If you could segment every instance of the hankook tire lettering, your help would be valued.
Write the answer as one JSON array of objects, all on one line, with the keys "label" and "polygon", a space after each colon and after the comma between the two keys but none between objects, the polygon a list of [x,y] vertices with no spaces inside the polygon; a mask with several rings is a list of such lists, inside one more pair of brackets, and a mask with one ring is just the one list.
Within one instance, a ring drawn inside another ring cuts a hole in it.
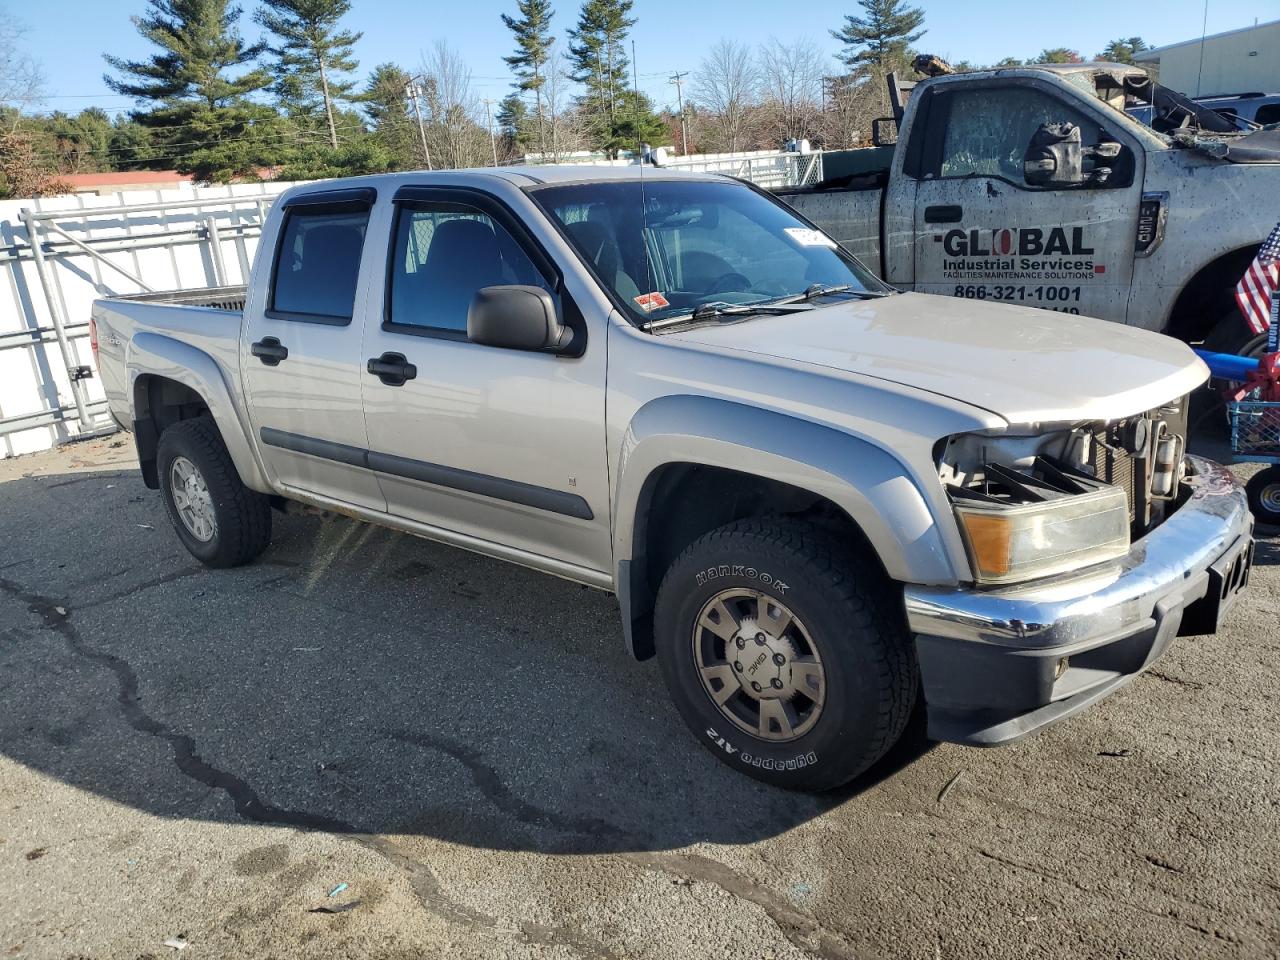
[{"label": "hankook tire lettering", "polygon": [[721,564],[698,572],[695,577],[697,585],[702,586],[715,579],[733,576],[753,580],[758,580],[762,585],[770,587],[780,596],[786,593],[790,585],[765,571],[760,571],[756,568],[740,564]]}]

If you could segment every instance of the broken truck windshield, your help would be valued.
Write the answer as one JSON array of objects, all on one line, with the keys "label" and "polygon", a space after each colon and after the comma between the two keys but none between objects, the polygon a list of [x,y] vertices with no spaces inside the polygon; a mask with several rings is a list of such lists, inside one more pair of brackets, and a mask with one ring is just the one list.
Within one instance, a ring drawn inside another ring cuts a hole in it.
[{"label": "broken truck windshield", "polygon": [[709,180],[665,180],[657,176],[621,182],[597,182],[539,188],[531,194],[558,221],[577,252],[637,324],[690,314],[700,306],[761,304],[801,295],[812,289],[839,288],[840,292],[883,292],[889,289],[825,234],[800,219],[786,207],[742,184]]}]

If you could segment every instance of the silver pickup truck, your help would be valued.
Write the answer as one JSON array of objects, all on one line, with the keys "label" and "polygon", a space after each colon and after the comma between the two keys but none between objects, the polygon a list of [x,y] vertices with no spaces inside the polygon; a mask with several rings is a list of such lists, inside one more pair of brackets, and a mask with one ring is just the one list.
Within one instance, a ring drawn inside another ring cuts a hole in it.
[{"label": "silver pickup truck", "polygon": [[757,778],[796,789],[829,789],[864,771],[891,747],[918,706],[934,738],[984,746],[1010,741],[1076,712],[1133,679],[1181,633],[1211,633],[1248,579],[1253,527],[1242,490],[1221,466],[1185,454],[1186,397],[1208,374],[1187,346],[1160,335],[1073,316],[893,291],[813,225],[767,194],[733,179],[620,169],[543,167],[392,175],[293,187],[271,209],[248,288],[100,300],[92,312],[99,366],[115,419],[134,432],[144,481],[161,492],[178,537],[193,555],[214,568],[249,562],[269,545],[273,507],[300,502],[518,563],[617,594],[626,646],[636,658],[658,657],[674,702],[696,735],[719,759]]}]

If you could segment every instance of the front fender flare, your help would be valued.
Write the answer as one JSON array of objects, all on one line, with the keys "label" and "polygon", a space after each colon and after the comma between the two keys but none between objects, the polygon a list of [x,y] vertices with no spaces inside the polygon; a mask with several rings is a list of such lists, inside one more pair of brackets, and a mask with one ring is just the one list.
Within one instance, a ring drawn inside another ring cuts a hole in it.
[{"label": "front fender flare", "polygon": [[666,464],[691,463],[725,468],[782,482],[832,501],[862,529],[890,577],[904,583],[955,584],[961,577],[953,558],[960,547],[958,533],[940,527],[913,471],[891,452],[866,439],[810,421],[725,400],[692,396],[669,396],[649,402],[636,413],[624,437],[615,481],[613,538],[617,589],[630,644],[631,620],[649,611],[654,585],[645,586],[639,571],[632,568],[637,525],[643,521],[647,484]]},{"label": "front fender flare", "polygon": [[248,439],[248,435],[221,369],[210,355],[191,345],[163,335],[143,332],[133,337],[126,363],[129,374],[130,397],[134,397],[138,378],[150,375],[172,380],[190,388],[202,397],[212,416],[242,482],[248,487],[259,492],[270,493],[271,487]]}]

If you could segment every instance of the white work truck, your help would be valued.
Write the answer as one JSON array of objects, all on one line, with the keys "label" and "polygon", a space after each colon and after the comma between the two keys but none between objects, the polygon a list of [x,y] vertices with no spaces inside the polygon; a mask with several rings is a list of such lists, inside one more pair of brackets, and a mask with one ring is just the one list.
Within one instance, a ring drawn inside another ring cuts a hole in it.
[{"label": "white work truck", "polygon": [[[1083,709],[1132,680],[1183,633],[1212,633],[1248,579],[1253,530],[1243,491],[1225,469],[1185,453],[1187,394],[1206,380],[1206,366],[1177,340],[1082,317],[896,292],[775,198],[731,178],[613,168],[538,167],[389,175],[293,187],[271,207],[248,287],[99,300],[91,315],[100,371],[113,416],[135,434],[143,481],[161,492],[177,537],[198,560],[217,568],[248,562],[269,547],[274,509],[301,503],[466,548],[616,593],[623,617],[620,637],[638,659],[657,655],[674,702],[697,737],[724,763],[787,788],[825,789],[847,781],[886,753],[919,705],[935,738],[982,745],[1009,742]],[[423,625],[405,623],[405,644],[465,645],[483,640],[440,635],[448,620],[424,610]]]},{"label": "white work truck", "polygon": [[[1232,352],[1257,351],[1266,340],[1249,333],[1235,305],[1232,290],[1280,217],[1280,130],[1238,131],[1221,117],[1153,83],[1139,67],[1091,63],[1018,67],[939,76],[912,85],[891,83],[899,130],[895,147],[868,148],[859,171],[806,190],[782,192],[783,199],[843,244],[888,282],[902,289],[1100,317]],[[1165,133],[1137,121],[1123,109],[1137,98],[1156,103]]]}]

